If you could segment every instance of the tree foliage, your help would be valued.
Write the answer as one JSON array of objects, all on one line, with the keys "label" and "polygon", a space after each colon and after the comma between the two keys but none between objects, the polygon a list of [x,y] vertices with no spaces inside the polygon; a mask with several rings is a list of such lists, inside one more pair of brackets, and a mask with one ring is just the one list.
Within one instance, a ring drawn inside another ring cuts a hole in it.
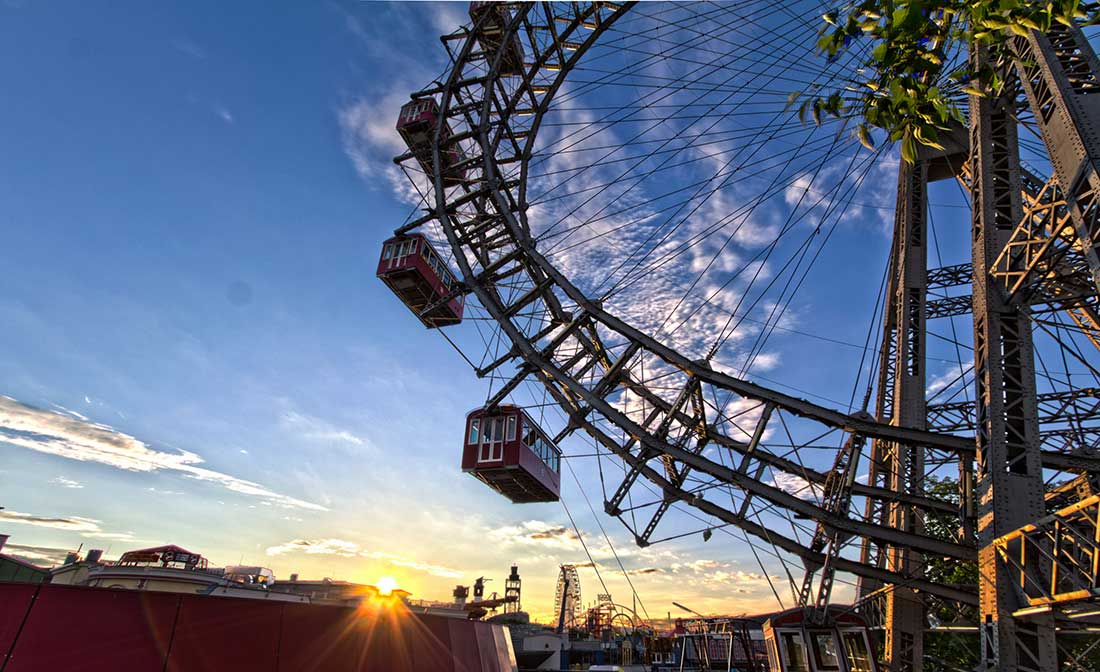
[{"label": "tree foliage", "polygon": [[919,145],[940,149],[939,132],[947,129],[952,120],[963,122],[962,107],[965,95],[986,96],[1002,87],[1000,79],[992,67],[976,68],[966,58],[958,59],[972,43],[988,47],[991,63],[1012,52],[1014,36],[1027,36],[1031,30],[1048,31],[1058,23],[1067,25],[1100,23],[1100,3],[1075,0],[1036,1],[1020,0],[861,0],[824,14],[817,49],[831,61],[860,47],[860,68],[844,89],[806,99],[799,108],[803,119],[808,111],[818,124],[824,115],[856,120],[856,137],[867,147],[873,147],[871,128],[883,129],[891,141],[900,141],[903,159],[913,162]]}]

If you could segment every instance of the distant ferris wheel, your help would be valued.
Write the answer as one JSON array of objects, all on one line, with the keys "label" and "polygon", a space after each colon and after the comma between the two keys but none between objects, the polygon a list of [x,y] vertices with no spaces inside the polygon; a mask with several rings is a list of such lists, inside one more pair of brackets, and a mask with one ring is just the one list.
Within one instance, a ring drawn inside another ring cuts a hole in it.
[{"label": "distant ferris wheel", "polygon": [[556,584],[555,593],[554,614],[560,628],[567,628],[578,626],[581,612],[581,588],[579,575],[574,565],[561,565]]},{"label": "distant ferris wheel", "polygon": [[[805,127],[787,109],[793,93],[843,87],[853,63],[815,59],[810,22],[822,9],[817,2],[720,4],[470,3],[471,24],[443,37],[450,65],[442,80],[412,96],[397,123],[410,151],[396,159],[424,200],[424,211],[396,230],[385,246],[378,273],[430,329],[472,322],[486,347],[481,358],[463,355],[492,386],[484,405],[466,419],[463,468],[515,501],[553,501],[560,491],[560,441],[580,430],[600,454],[618,459],[622,472],[604,493],[605,511],[624,523],[642,547],[656,542],[658,525],[673,507],[686,512],[706,540],[717,530],[737,529],[775,558],[797,558],[804,570],[797,603],[823,611],[828,607],[836,572],[859,578],[862,607],[905,590],[921,595],[926,610],[952,603],[960,614],[978,609],[978,588],[914,569],[923,557],[958,566],[977,562],[976,443],[988,418],[966,394],[931,404],[924,397],[924,320],[959,315],[961,297],[911,298],[971,281],[972,267],[923,268],[920,287],[906,285],[915,245],[924,256],[926,184],[949,177],[979,198],[983,175],[967,154],[965,130],[958,134],[963,149],[899,171],[893,257],[879,297],[883,348],[870,356],[863,402],[821,404],[751,381],[783,319],[840,219],[864,205],[853,198],[882,164],[883,150],[866,153],[840,138],[837,126]],[[1048,375],[1051,429],[1035,436],[1034,460],[1050,474],[1097,480],[1098,413],[1078,404],[1089,396]],[[1078,336],[1100,346],[1100,326],[1083,246],[1065,245],[1066,228],[1049,235],[1061,267],[1082,303],[1066,304],[1066,293],[1046,297]],[[1041,143],[1019,141],[1047,167],[1019,179],[1032,224],[1058,206],[1057,178]],[[534,380],[561,411],[565,426],[555,434],[512,398]],[[1052,28],[1054,49],[1083,54],[1080,33]],[[923,480],[942,471],[959,480],[956,492],[934,491]],[[1026,99],[1018,123],[1045,133],[1051,115],[1030,116]],[[926,521],[946,521],[948,536],[924,529]],[[1015,269],[1005,278],[1019,287],[1025,273]],[[794,27],[777,31],[776,16]]]}]

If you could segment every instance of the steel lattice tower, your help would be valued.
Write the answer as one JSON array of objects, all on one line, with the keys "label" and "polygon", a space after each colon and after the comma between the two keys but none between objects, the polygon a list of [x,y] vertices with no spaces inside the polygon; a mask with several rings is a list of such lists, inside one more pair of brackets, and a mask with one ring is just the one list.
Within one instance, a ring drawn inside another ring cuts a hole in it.
[{"label": "steel lattice tower", "polygon": [[[1093,445],[1089,422],[1097,419],[1096,406],[1081,402],[1095,396],[1095,389],[1070,390],[1059,395],[1037,395],[1031,312],[1064,311],[1097,346],[1098,245],[1097,192],[1100,188],[1100,62],[1080,30],[1061,27],[1014,40],[1015,61],[991,63],[1007,82],[999,96],[970,98],[969,134],[959,127],[940,152],[927,152],[900,168],[877,412],[880,422],[921,429],[974,429],[976,453],[959,461],[961,539],[977,534],[980,576],[978,622],[983,670],[1057,670],[1056,622],[1061,604],[1075,601],[1097,583],[1096,472],[1082,467],[1075,492],[1077,511],[1047,515],[1040,450],[1045,444],[1080,453]],[[976,403],[928,406],[925,397],[925,321],[972,312],[974,333]],[[972,205],[972,265],[928,269],[926,241],[928,182],[955,178],[968,186]],[[861,580],[862,595],[881,594],[886,660],[897,670],[922,670],[925,605],[913,589]],[[926,462],[935,451],[876,439],[872,446],[870,484],[913,495],[923,492]],[[1022,109],[1031,109],[1054,170],[1047,182],[1027,173],[1020,163],[1017,117]],[[860,559],[909,576],[923,576],[921,555],[905,547],[880,545],[864,540]],[[914,507],[868,499],[867,515],[909,533],[920,533],[923,520]],[[929,290],[970,282],[972,296],[929,300]],[[1042,431],[1047,422],[1077,426],[1079,435],[1067,438],[1065,431]],[[986,66],[988,57],[983,49],[971,55],[973,66]]]}]

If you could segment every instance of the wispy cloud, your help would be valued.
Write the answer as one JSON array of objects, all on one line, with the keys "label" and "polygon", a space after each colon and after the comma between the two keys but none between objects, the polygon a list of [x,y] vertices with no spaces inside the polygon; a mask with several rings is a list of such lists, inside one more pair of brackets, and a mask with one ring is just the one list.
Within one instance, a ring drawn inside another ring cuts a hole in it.
[{"label": "wispy cloud", "polygon": [[77,461],[98,463],[133,472],[175,472],[190,478],[219,485],[236,493],[258,498],[282,506],[315,510],[328,510],[323,506],[275,492],[259,484],[200,466],[205,461],[198,454],[188,451],[169,452],[155,449],[134,437],[116,430],[107,425],[88,422],[68,415],[32,407],[5,396],[0,396],[0,442]]},{"label": "wispy cloud", "polygon": [[100,533],[101,531],[98,520],[90,518],[74,516],[48,517],[8,510],[0,510],[0,521],[11,523],[34,526],[81,533]]},{"label": "wispy cloud", "polygon": [[79,482],[62,476],[58,476],[50,481],[50,483],[71,489],[82,489],[84,486]]},{"label": "wispy cloud", "polygon": [[346,428],[339,427],[329,421],[293,410],[287,410],[280,416],[280,423],[287,429],[308,440],[314,441],[343,443],[358,446],[364,446],[368,443],[362,438]]},{"label": "wispy cloud", "polygon": [[354,542],[337,538],[323,538],[321,539],[294,539],[266,549],[267,556],[276,556],[294,553],[302,553],[308,555],[325,555],[348,558],[358,557],[384,561],[394,566],[406,568],[445,578],[457,578],[462,576],[462,572],[456,569],[387,552],[366,550]]},{"label": "wispy cloud", "polygon": [[15,511],[9,511],[0,510],[0,522],[14,524],[48,528],[68,532],[78,533],[84,537],[93,539],[131,541],[135,539],[133,532],[111,532],[103,530],[100,520],[81,516],[46,516]]},{"label": "wispy cloud", "polygon": [[225,106],[220,104],[216,104],[213,109],[215,114],[221,119],[228,124],[231,124],[235,123],[235,118],[231,111]]},{"label": "wispy cloud", "polygon": [[326,538],[313,540],[305,539],[295,539],[266,549],[266,555],[275,556],[291,553],[303,553],[311,555],[332,555],[344,557],[354,557],[359,553],[360,549],[359,545],[353,542],[334,538]]},{"label": "wispy cloud", "polygon": [[66,549],[7,543],[3,549],[4,553],[34,564],[49,566],[61,565],[70,551]]},{"label": "wispy cloud", "polygon": [[462,571],[445,566],[413,559],[409,559],[399,555],[381,552],[372,552],[364,551],[360,555],[367,558],[383,560],[394,566],[407,568],[426,573],[430,575],[445,578],[458,578],[463,575]]},{"label": "wispy cloud", "polygon": [[173,38],[169,43],[172,48],[178,52],[197,60],[205,60],[207,57],[207,52],[205,48],[190,38],[180,36]]},{"label": "wispy cloud", "polygon": [[580,538],[573,529],[537,520],[529,520],[517,525],[503,526],[490,531],[489,536],[498,542],[531,545],[564,550],[576,550],[580,548]]}]

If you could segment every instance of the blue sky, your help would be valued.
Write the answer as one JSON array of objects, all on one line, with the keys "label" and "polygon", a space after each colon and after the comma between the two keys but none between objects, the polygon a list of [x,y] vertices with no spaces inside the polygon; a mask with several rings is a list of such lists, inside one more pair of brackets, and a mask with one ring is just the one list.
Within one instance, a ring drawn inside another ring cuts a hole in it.
[{"label": "blue sky", "polygon": [[[389,159],[402,148],[391,128],[400,103],[442,69],[439,33],[463,20],[464,5],[327,2],[279,6],[262,3],[49,3],[9,0],[0,4],[0,72],[7,94],[0,110],[0,264],[0,396],[0,480],[4,495],[0,526],[29,558],[52,557],[54,549],[110,547],[111,552],[172,542],[202,552],[218,564],[241,561],[271,565],[278,575],[331,576],[369,582],[392,574],[417,597],[446,599],[454,584],[489,575],[500,589],[509,564],[519,561],[531,611],[548,612],[558,563],[586,560],[561,505],[512,506],[457,469],[463,416],[485,398],[486,387],[437,333],[427,332],[373,276],[380,242],[409,215]],[[665,614],[674,598],[700,610],[737,612],[770,609],[775,603],[754,559],[738,540],[719,535],[705,546],[695,537],[639,551],[615,521],[593,515],[567,471],[563,494],[614,595],[629,603],[629,593],[600,530],[601,522],[653,615]],[[890,242],[880,212],[870,209],[840,228],[799,299],[790,328],[862,344]],[[759,374],[846,403],[860,352],[855,348],[779,331],[772,364]],[[578,460],[577,473],[596,510],[602,509],[592,465]],[[581,579],[591,597],[597,578],[587,569]]]}]

